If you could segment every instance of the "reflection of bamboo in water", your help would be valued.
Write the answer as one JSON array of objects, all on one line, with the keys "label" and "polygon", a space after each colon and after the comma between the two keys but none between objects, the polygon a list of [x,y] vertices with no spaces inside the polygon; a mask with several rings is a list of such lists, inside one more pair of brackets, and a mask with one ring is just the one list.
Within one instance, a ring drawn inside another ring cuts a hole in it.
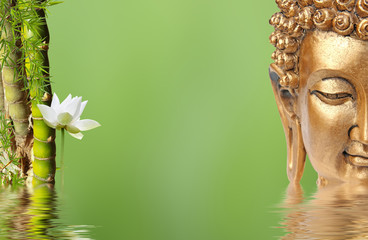
[{"label": "reflection of bamboo in water", "polygon": [[26,231],[27,227],[27,223],[29,222],[30,216],[24,213],[26,212],[30,202],[29,199],[29,194],[26,188],[20,190],[17,197],[17,201],[14,202],[18,204],[11,210],[10,214],[9,221],[7,224],[9,228],[8,233],[9,233],[9,237],[13,239],[26,239],[27,237]]},{"label": "reflection of bamboo in water", "polygon": [[34,187],[24,188],[16,190],[9,188],[0,188],[0,239],[47,239],[82,239],[82,233],[85,238],[88,234],[87,226],[81,226],[82,228],[75,226],[74,227],[62,225],[55,220],[59,218],[57,214],[58,209],[57,202],[57,195],[52,184],[42,183],[39,185],[34,185]]},{"label": "reflection of bamboo in water", "polygon": [[57,196],[53,184],[41,182],[43,181],[39,181],[39,186],[33,182],[33,191],[30,195],[29,201],[29,207],[27,213],[30,217],[27,228],[28,234],[27,236],[31,239],[82,239],[82,236],[71,228],[59,227],[55,220],[58,218],[57,211]]},{"label": "reflection of bamboo in water", "polygon": [[48,239],[53,238],[49,232],[54,226],[53,220],[57,219],[56,210],[56,196],[53,184],[41,184],[43,185],[35,186],[34,190],[30,197],[30,204],[27,213],[31,217],[29,221],[27,230],[28,232],[28,236],[34,239]]},{"label": "reflection of bamboo in water", "polygon": [[0,237],[7,237],[11,239],[12,239],[12,228],[12,224],[11,222],[14,216],[13,215],[12,211],[18,207],[18,194],[15,190],[14,192],[10,187],[6,188],[2,188],[0,191],[0,203],[1,201],[0,208],[0,229],[2,230],[0,233]]},{"label": "reflection of bamboo in water", "polygon": [[51,239],[55,238],[48,232],[55,227],[53,220],[57,219],[56,210],[56,195],[52,185],[43,184],[32,189],[23,188],[18,192],[7,190],[0,193],[0,201],[2,202],[0,210],[1,215],[0,220],[0,228],[7,231],[6,237],[10,239]]}]

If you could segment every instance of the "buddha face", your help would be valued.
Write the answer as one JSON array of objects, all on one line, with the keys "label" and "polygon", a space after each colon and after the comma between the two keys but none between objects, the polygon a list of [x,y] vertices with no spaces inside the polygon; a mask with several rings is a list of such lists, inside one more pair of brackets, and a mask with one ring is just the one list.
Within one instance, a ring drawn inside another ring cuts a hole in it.
[{"label": "buddha face", "polygon": [[299,74],[300,80],[298,89],[292,102],[294,112],[300,124],[302,139],[307,154],[314,168],[320,176],[330,181],[342,181],[346,182],[359,181],[368,182],[368,41],[364,41],[339,35],[333,32],[311,31],[306,35],[301,45],[299,59]]}]

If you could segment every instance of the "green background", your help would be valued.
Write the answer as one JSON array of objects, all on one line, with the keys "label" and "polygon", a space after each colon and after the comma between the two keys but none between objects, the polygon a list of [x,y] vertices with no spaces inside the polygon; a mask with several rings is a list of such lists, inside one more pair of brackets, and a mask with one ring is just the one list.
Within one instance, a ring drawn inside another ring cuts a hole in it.
[{"label": "green background", "polygon": [[[282,202],[288,182],[286,175],[286,148],[283,131],[275,103],[268,75],[268,68],[274,48],[267,40],[273,30],[267,20],[278,10],[274,1],[226,0],[66,0],[61,4],[50,8],[48,21],[51,35],[50,58],[53,89],[62,100],[69,94],[81,96],[89,101],[82,118],[96,119],[102,126],[85,134],[82,142],[66,135],[66,163],[64,191],[58,193],[62,203],[60,213],[62,221],[69,225],[94,225],[92,238],[100,239],[164,240],[271,239],[284,233],[276,227],[281,217],[274,209]],[[308,163],[303,182],[304,189],[314,192],[316,175]],[[59,147],[60,134],[56,140]]]}]

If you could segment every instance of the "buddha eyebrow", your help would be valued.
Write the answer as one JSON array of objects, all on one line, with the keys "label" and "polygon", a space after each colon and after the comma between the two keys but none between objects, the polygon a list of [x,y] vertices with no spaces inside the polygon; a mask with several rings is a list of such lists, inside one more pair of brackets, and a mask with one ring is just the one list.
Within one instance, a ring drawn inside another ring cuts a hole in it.
[{"label": "buddha eyebrow", "polygon": [[336,79],[344,81],[349,83],[350,85],[350,83],[347,79],[340,77],[326,77],[321,79],[323,80],[321,81],[331,80],[332,79]]},{"label": "buddha eyebrow", "polygon": [[354,87],[350,81],[342,77],[324,77],[326,78],[322,78],[322,81],[332,80],[334,79],[343,81],[347,83],[352,87],[354,88]]}]

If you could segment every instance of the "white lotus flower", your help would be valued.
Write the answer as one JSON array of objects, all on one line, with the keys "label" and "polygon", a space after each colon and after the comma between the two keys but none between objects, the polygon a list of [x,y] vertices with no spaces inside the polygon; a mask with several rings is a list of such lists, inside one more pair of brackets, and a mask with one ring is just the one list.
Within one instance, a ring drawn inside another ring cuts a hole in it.
[{"label": "white lotus flower", "polygon": [[56,94],[54,93],[51,105],[50,107],[46,105],[39,104],[37,105],[41,112],[44,120],[46,124],[50,127],[58,130],[64,128],[67,130],[70,135],[78,139],[82,139],[83,135],[80,131],[86,131],[101,126],[99,123],[93,120],[87,119],[80,120],[80,117],[88,101],[82,101],[82,97],[76,97],[72,98],[71,93],[61,104]]}]

